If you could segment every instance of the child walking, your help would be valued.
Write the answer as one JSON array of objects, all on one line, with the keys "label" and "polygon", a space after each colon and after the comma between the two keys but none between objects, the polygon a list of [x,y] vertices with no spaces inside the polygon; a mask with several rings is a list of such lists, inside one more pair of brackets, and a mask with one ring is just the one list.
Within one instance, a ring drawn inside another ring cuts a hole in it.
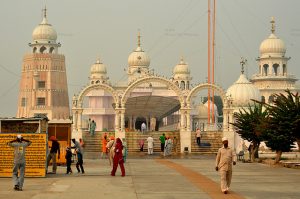
[{"label": "child walking", "polygon": [[65,156],[67,165],[67,169],[66,174],[70,174],[68,173],[72,174],[71,164],[72,160],[72,152],[70,147],[66,147],[66,154]]}]

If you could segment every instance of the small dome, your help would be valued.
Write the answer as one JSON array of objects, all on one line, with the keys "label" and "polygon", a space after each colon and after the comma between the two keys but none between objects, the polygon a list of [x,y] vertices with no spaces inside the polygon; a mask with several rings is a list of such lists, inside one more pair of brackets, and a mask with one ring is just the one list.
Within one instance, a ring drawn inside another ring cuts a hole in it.
[{"label": "small dome", "polygon": [[174,76],[176,74],[190,74],[190,71],[188,66],[187,63],[184,62],[183,58],[181,58],[180,63],[175,66],[173,70],[173,71]]},{"label": "small dome", "polygon": [[208,114],[208,110],[207,106],[206,106],[202,103],[200,103],[197,107],[197,117],[200,118],[207,118]]},{"label": "small dome", "polygon": [[97,59],[96,63],[92,65],[90,70],[91,74],[107,74],[106,66],[102,63],[101,64],[100,59]]},{"label": "small dome", "polygon": [[[212,110],[214,106],[214,110],[215,116],[218,116],[218,109],[216,105],[216,104],[213,103],[211,99],[210,104],[210,110],[212,114]],[[207,110],[208,108],[208,101],[206,101],[206,103],[204,105]]]},{"label": "small dome", "polygon": [[270,36],[261,43],[260,48],[260,53],[261,57],[268,56],[270,56],[270,54],[276,55],[276,54],[280,56],[284,56],[286,52],[286,48],[284,42],[275,35],[275,22],[274,17],[272,17],[270,22],[271,24],[271,32]]},{"label": "small dome", "polygon": [[261,95],[259,89],[255,87],[252,83],[248,81],[244,74],[241,74],[239,78],[233,85],[229,87],[226,93],[226,95],[231,97],[233,101],[233,105],[237,107],[247,107],[249,103],[250,104],[253,104],[253,101],[250,99],[253,99],[259,101],[261,100]]},{"label": "small dome", "polygon": [[286,48],[284,42],[280,39],[274,34],[272,33],[269,37],[262,42],[260,46],[260,53],[261,55],[266,54],[270,54],[274,53],[282,55],[285,55],[286,51]]},{"label": "small dome", "polygon": [[129,55],[128,60],[128,65],[130,66],[134,66],[149,67],[150,63],[150,59],[148,55],[144,52],[140,46],[138,46],[135,51],[134,51]]},{"label": "small dome", "polygon": [[44,17],[42,21],[34,30],[32,34],[33,41],[50,41],[55,42],[57,38],[57,34],[55,30],[50,23],[49,25],[47,19],[44,15]]}]

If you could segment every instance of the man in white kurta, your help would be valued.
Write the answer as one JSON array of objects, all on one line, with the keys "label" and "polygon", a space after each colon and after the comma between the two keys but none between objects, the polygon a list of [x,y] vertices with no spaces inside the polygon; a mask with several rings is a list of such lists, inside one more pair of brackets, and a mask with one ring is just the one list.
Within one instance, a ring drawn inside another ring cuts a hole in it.
[{"label": "man in white kurta", "polygon": [[232,164],[235,165],[236,163],[236,155],[235,151],[228,146],[228,138],[224,137],[222,139],[223,147],[219,149],[217,154],[216,161],[216,168],[215,166],[216,171],[219,171],[221,178],[221,191],[225,194],[227,194],[231,183],[232,173]]},{"label": "man in white kurta", "polygon": [[150,135],[147,139],[148,147],[148,153],[149,155],[153,154],[153,143],[154,141],[152,137]]}]

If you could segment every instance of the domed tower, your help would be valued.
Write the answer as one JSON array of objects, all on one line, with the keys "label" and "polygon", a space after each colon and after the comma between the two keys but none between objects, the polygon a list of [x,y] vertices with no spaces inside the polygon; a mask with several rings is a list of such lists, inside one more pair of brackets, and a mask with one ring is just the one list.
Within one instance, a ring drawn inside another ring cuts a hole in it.
[{"label": "domed tower", "polygon": [[173,80],[177,86],[183,90],[188,90],[189,88],[191,79],[189,67],[187,63],[185,63],[183,57],[181,57],[180,62],[180,63],[175,66],[173,70]]},{"label": "domed tower", "polygon": [[232,107],[239,111],[240,108],[247,107],[255,102],[251,100],[253,99],[259,101],[261,100],[261,95],[259,89],[256,87],[249,81],[248,80],[244,74],[244,67],[243,65],[245,64],[244,60],[241,61],[242,67],[242,69],[241,74],[238,80],[231,86],[227,89],[226,96],[230,97],[232,101]]},{"label": "domed tower", "polygon": [[25,55],[23,59],[21,79],[19,93],[17,117],[33,117],[40,114],[45,115],[51,120],[56,119],[69,119],[70,114],[66,72],[65,59],[64,55],[58,53],[58,48],[62,45],[57,42],[57,34],[54,28],[48,23],[46,9],[43,10],[43,18],[41,23],[33,30],[32,37],[33,41],[29,45],[31,48],[31,52]]},{"label": "domed tower", "polygon": [[96,63],[91,66],[90,73],[91,73],[89,78],[90,80],[90,84],[97,84],[101,83],[104,84],[108,83],[108,80],[106,66],[102,63],[101,63],[100,59],[97,59]]},{"label": "domed tower", "polygon": [[141,39],[140,33],[138,33],[138,45],[136,49],[129,55],[128,60],[128,67],[127,71],[128,77],[128,82],[130,82],[140,76],[140,75],[149,73],[150,58],[149,57],[142,49],[141,46],[140,37]]},{"label": "domed tower", "polygon": [[298,80],[292,75],[288,74],[287,62],[290,58],[285,55],[286,51],[286,47],[283,41],[275,35],[275,21],[272,16],[271,23],[271,32],[270,36],[261,43],[259,51],[260,51],[260,55],[257,59],[258,65],[258,73],[254,75],[251,80],[255,86],[259,89],[262,95],[262,100],[268,102],[268,103],[272,101],[273,97],[272,95],[276,93],[283,93],[285,89],[296,90],[295,83]]}]

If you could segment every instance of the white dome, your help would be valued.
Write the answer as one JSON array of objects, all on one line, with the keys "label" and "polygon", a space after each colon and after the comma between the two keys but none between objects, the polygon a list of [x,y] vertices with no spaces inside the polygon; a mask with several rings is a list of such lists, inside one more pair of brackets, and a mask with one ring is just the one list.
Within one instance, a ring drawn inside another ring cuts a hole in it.
[{"label": "white dome", "polygon": [[269,37],[262,42],[260,46],[260,53],[261,55],[266,54],[271,54],[275,53],[276,54],[285,55],[286,51],[286,48],[284,42],[280,39],[274,34],[272,33]]},{"label": "white dome", "polygon": [[144,52],[140,46],[138,46],[135,51],[134,51],[129,55],[128,60],[128,65],[130,66],[134,66],[149,67],[150,63],[150,59],[148,55]]},{"label": "white dome", "polygon": [[90,70],[91,74],[107,74],[106,66],[102,63],[101,64],[100,59],[98,59],[95,64],[92,65]]},{"label": "white dome", "polygon": [[250,99],[253,99],[259,101],[261,100],[261,95],[259,89],[255,87],[252,83],[248,81],[244,74],[241,74],[238,80],[230,87],[228,89],[226,93],[226,95],[231,97],[233,101],[233,105],[237,107],[247,107],[249,103],[250,104],[253,104],[253,101]]},{"label": "white dome", "polygon": [[208,114],[208,110],[207,106],[206,106],[202,103],[200,103],[197,107],[197,117],[200,118],[207,118]]},{"label": "white dome", "polygon": [[180,63],[175,66],[173,70],[173,74],[175,75],[176,74],[190,74],[190,71],[188,65],[184,62],[183,58],[181,58]]},{"label": "white dome", "polygon": [[42,22],[35,28],[32,34],[33,40],[34,41],[50,41],[55,42],[57,38],[57,34],[55,30],[51,25],[52,24],[48,24],[46,17],[44,17]]}]

